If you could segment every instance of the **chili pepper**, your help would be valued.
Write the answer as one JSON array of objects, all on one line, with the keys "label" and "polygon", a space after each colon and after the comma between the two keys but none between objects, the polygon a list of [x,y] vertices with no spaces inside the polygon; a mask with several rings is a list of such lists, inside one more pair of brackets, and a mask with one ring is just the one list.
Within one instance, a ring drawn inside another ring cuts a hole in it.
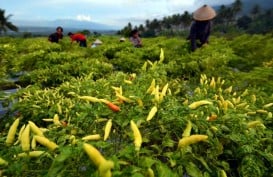
[{"label": "chili pepper", "polygon": [[9,146],[13,144],[15,137],[15,136],[17,129],[18,126],[20,121],[19,118],[17,118],[10,127],[7,137],[6,142],[7,145]]},{"label": "chili pepper", "polygon": [[88,141],[89,140],[98,140],[102,137],[98,134],[93,134],[95,135],[88,135],[82,138],[82,140]]},{"label": "chili pepper", "polygon": [[187,125],[182,135],[182,137],[186,137],[190,136],[191,131],[192,127],[192,125],[191,121],[188,121]]},{"label": "chili pepper", "polygon": [[109,136],[111,130],[112,124],[112,119],[109,119],[106,124],[105,129],[104,137],[104,141],[107,140],[107,139]]},{"label": "chili pepper", "polygon": [[108,102],[107,105],[111,110],[115,112],[119,112],[120,111],[120,107],[119,107],[116,105],[110,102]]},{"label": "chili pepper", "polygon": [[35,135],[35,137],[34,135],[36,141],[42,145],[46,147],[50,150],[52,151],[56,149],[57,147],[58,149],[58,145],[51,141],[45,137]]},{"label": "chili pepper", "polygon": [[31,121],[28,121],[28,123],[30,126],[31,131],[35,134],[40,136],[44,136],[43,133],[39,128],[40,127],[37,127],[35,123]]},{"label": "chili pepper", "polygon": [[153,107],[150,111],[148,115],[146,120],[149,121],[153,118],[157,111],[157,107],[155,106],[153,106]]},{"label": "chili pepper", "polygon": [[20,153],[16,156],[21,157],[28,157],[29,156],[30,157],[34,157],[32,158],[38,157],[45,153],[45,151],[31,151],[27,153],[26,152]]},{"label": "chili pepper", "polygon": [[188,137],[185,137],[179,140],[178,148],[182,148],[192,144],[194,144],[198,142],[207,140],[208,138],[208,136],[206,135],[192,135]]},{"label": "chili pepper", "polygon": [[22,133],[21,138],[21,142],[22,150],[25,151],[29,151],[30,149],[30,125],[28,124]]},{"label": "chili pepper", "polygon": [[132,119],[130,122],[130,126],[133,132],[134,136],[134,142],[136,151],[139,151],[142,143],[142,137],[140,132],[137,126]]},{"label": "chili pepper", "polygon": [[206,100],[203,100],[194,102],[191,104],[189,106],[190,109],[195,109],[199,107],[200,106],[210,104],[210,105],[214,103],[211,102]]},{"label": "chili pepper", "polygon": [[79,99],[85,100],[91,102],[100,102],[100,99],[99,99],[95,97],[89,96],[78,96]]}]

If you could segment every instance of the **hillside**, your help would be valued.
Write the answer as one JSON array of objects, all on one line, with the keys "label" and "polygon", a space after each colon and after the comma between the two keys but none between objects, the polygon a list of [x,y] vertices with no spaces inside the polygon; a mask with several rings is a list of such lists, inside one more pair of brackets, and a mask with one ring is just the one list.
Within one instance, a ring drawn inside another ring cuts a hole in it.
[{"label": "hillside", "polygon": [[243,12],[245,13],[249,13],[251,9],[252,9],[254,5],[258,4],[261,8],[265,10],[268,9],[273,8],[273,1],[271,0],[257,0],[259,1],[255,0],[242,0],[243,4]]}]

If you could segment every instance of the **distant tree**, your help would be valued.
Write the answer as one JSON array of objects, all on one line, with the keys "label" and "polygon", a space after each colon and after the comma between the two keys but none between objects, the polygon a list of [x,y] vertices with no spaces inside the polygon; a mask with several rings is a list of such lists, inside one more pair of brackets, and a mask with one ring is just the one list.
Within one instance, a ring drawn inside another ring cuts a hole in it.
[{"label": "distant tree", "polygon": [[249,30],[247,30],[251,33],[265,33],[272,32],[273,26],[273,20],[272,22],[273,16],[273,9],[269,9],[267,10],[256,18],[251,25]]},{"label": "distant tree", "polygon": [[128,29],[132,30],[132,24],[129,22],[127,26],[128,28]]},{"label": "distant tree", "polygon": [[32,37],[32,33],[30,32],[24,32],[23,34],[23,38],[31,38]]},{"label": "distant tree", "polygon": [[227,7],[225,5],[221,5],[218,11],[218,15],[216,17],[215,22],[219,24],[223,24],[225,21],[227,11]]},{"label": "distant tree", "polygon": [[85,29],[81,31],[81,33],[87,36],[89,36],[91,34],[90,30]]},{"label": "distant tree", "polygon": [[238,27],[243,29],[246,30],[248,29],[252,21],[252,18],[246,15],[245,15],[241,17],[237,20],[237,25]]},{"label": "distant tree", "polygon": [[233,17],[236,18],[236,16],[237,16],[239,12],[241,12],[243,5],[241,0],[235,0],[234,4],[233,2],[231,7],[232,9]]},{"label": "distant tree", "polygon": [[235,10],[231,7],[230,7],[226,8],[225,18],[226,24],[226,26],[227,26],[233,23],[234,22],[235,22],[236,15],[236,11],[233,11]]},{"label": "distant tree", "polygon": [[181,21],[180,14],[176,14],[172,15],[172,24],[176,26],[179,26],[182,22]]},{"label": "distant tree", "polygon": [[256,18],[261,12],[261,7],[257,4],[255,4],[252,8],[250,12],[252,16],[252,18]]},{"label": "distant tree", "polygon": [[144,32],[145,30],[144,26],[141,24],[140,24],[138,28],[138,29],[140,32]]},{"label": "distant tree", "polygon": [[145,23],[146,28],[149,28],[150,24],[150,21],[148,20],[146,20]]},{"label": "distant tree", "polygon": [[94,31],[93,34],[95,37],[101,36],[101,33]]},{"label": "distant tree", "polygon": [[170,29],[171,27],[171,23],[172,25],[171,20],[171,18],[169,17],[164,17],[161,23],[163,27],[163,28]]},{"label": "distant tree", "polygon": [[147,31],[146,29],[144,33],[142,33],[143,38],[144,37],[155,37],[156,35],[155,30],[153,30],[148,29]]},{"label": "distant tree", "polygon": [[1,9],[0,10],[0,34],[4,33],[2,32],[6,33],[8,29],[12,31],[13,31],[17,32],[18,30],[18,28],[9,21],[9,19],[12,15],[11,14],[7,16],[5,16],[5,10]]},{"label": "distant tree", "polygon": [[184,28],[186,28],[190,26],[192,20],[192,16],[190,15],[188,11],[184,11],[184,12],[181,17],[181,20],[183,24]]},{"label": "distant tree", "polygon": [[161,26],[159,21],[157,19],[153,19],[150,23],[149,28],[151,30],[160,30]]},{"label": "distant tree", "polygon": [[124,35],[125,37],[129,37],[132,30],[132,24],[129,22],[127,26],[126,26],[118,32],[118,35]]}]

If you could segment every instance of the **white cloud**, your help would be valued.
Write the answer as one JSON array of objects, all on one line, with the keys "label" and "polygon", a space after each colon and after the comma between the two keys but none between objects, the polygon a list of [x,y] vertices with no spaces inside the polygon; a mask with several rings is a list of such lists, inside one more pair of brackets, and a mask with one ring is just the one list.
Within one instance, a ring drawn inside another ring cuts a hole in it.
[{"label": "white cloud", "polygon": [[76,20],[81,21],[86,21],[90,22],[91,20],[91,16],[90,15],[86,15],[80,14],[76,16]]}]

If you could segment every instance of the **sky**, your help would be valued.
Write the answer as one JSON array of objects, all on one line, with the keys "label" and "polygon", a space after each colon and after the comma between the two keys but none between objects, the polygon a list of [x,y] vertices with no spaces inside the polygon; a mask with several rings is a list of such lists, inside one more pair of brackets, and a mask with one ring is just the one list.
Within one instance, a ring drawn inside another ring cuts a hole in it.
[{"label": "sky", "polygon": [[70,19],[82,21],[87,21],[99,23],[117,27],[123,27],[130,22],[134,25],[144,24],[147,19],[151,20],[155,18],[160,19],[165,16],[166,16],[178,13],[182,13],[187,10],[187,11],[192,12],[204,4],[212,5],[210,6],[233,2],[233,0],[0,0],[0,8],[5,10],[6,15],[12,14],[11,21],[16,20],[21,20],[40,21],[47,20],[51,21],[63,19]]}]

